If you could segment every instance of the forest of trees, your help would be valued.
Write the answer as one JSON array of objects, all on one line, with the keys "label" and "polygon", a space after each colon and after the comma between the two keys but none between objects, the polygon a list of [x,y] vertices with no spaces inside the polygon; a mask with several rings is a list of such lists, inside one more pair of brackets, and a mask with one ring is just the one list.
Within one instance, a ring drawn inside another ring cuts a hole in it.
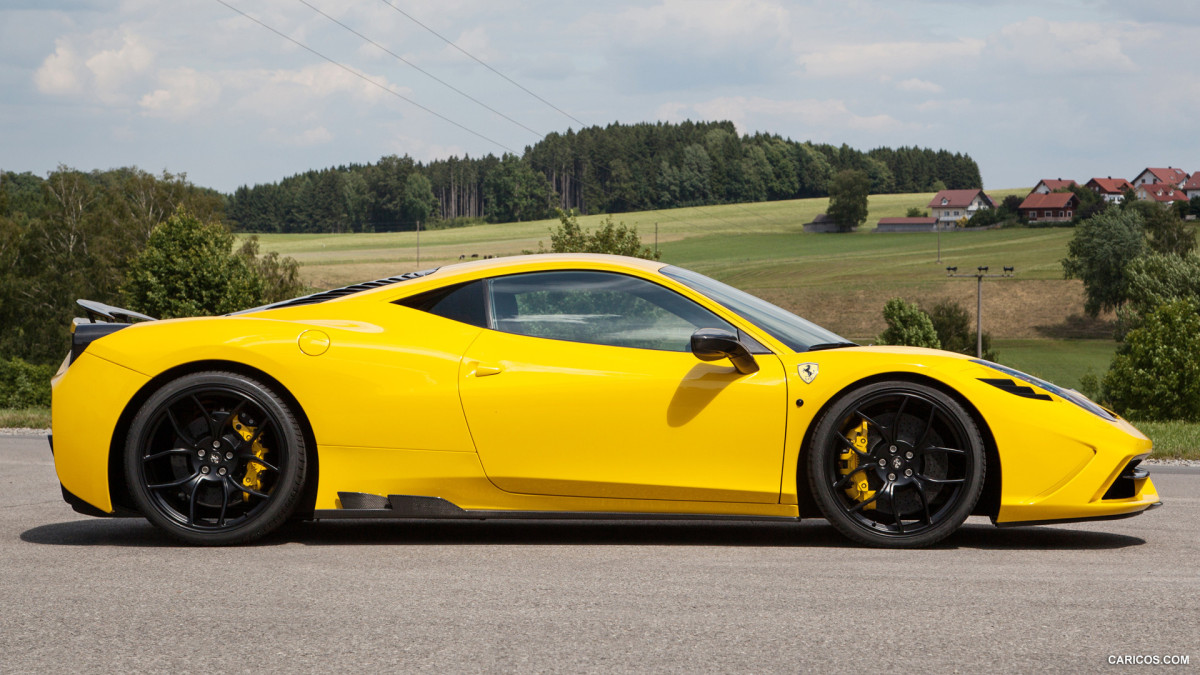
[{"label": "forest of trees", "polygon": [[799,142],[764,133],[739,136],[731,122],[705,122],[618,124],[550,134],[519,156],[453,157],[422,163],[406,157],[387,156],[374,163],[308,171],[273,183],[239,187],[227,202],[227,222],[236,229],[253,232],[346,232],[412,230],[422,221],[422,227],[451,225],[467,221],[509,222],[548,218],[558,209],[603,213],[826,196],[831,177],[843,170],[865,171],[874,194],[983,187],[977,163],[966,154],[912,147],[880,148],[864,152],[849,147]]},{"label": "forest of trees", "polygon": [[[237,241],[222,223],[225,197],[216,191],[191,185],[183,174],[151,174],[135,168],[85,172],[61,166],[43,178],[30,173],[0,172],[0,402],[11,371],[22,363],[53,364],[61,360],[68,347],[70,322],[77,313],[75,299],[87,298],[161,316],[229,311],[302,293],[296,261],[259,250],[256,236]],[[175,221],[202,233],[189,240],[160,242],[157,248],[174,247],[158,256],[160,263],[146,257],[164,236],[162,223]],[[234,272],[244,290],[223,305],[186,304],[190,295],[203,294],[224,298],[226,291],[216,286]],[[148,296],[171,296],[151,303]],[[45,381],[38,384],[48,394]]]}]

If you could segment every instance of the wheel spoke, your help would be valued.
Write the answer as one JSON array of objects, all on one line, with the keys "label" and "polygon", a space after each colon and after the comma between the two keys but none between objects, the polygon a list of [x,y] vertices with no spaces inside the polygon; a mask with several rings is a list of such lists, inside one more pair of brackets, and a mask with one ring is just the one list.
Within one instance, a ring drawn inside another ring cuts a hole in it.
[{"label": "wheel spoke", "polygon": [[279,468],[264,460],[257,457],[257,455],[252,455],[247,460],[248,463],[256,463],[275,473],[280,473]]},{"label": "wheel spoke", "polygon": [[937,479],[926,476],[922,474],[918,474],[919,479],[931,483],[940,485],[945,484],[961,484],[965,482],[965,478],[951,479]]},{"label": "wheel spoke", "polygon": [[228,424],[232,430],[233,421],[241,412],[246,405],[248,401],[244,398],[230,411],[221,424],[222,427]]},{"label": "wheel spoke", "polygon": [[925,487],[920,476],[916,475],[914,478],[915,490],[921,502],[925,516],[925,524],[932,526],[932,520],[930,512],[928,499],[925,493]]},{"label": "wheel spoke", "polygon": [[166,413],[170,423],[177,436],[182,440],[195,449],[197,442],[195,438],[189,433],[183,430],[171,409],[167,406]]},{"label": "wheel spoke", "polygon": [[227,475],[225,479],[233,485],[236,491],[243,492],[262,499],[266,499],[270,497],[269,494],[258,491],[243,484],[235,482],[231,476]]},{"label": "wheel spoke", "polygon": [[892,426],[893,432],[892,436],[888,441],[893,444],[897,441],[898,428],[908,402],[912,397],[908,396],[903,396],[893,420]]},{"label": "wheel spoke", "polygon": [[833,489],[837,490],[844,489],[854,475],[872,466],[868,464],[860,464],[842,477],[833,484]]},{"label": "wheel spoke", "polygon": [[229,501],[230,491],[227,481],[221,481],[222,491],[222,501],[217,526],[222,527],[224,526],[226,513]]},{"label": "wheel spoke", "polygon": [[178,487],[185,484],[190,481],[202,475],[198,471],[186,477],[173,482],[161,484],[150,484],[146,485],[146,488],[152,490],[158,490],[167,488]]},{"label": "wheel spoke", "polygon": [[963,455],[968,454],[963,450],[954,448],[935,446],[928,446],[919,450],[916,454],[924,455],[933,452],[937,452],[950,454]]},{"label": "wheel spoke", "polygon": [[220,427],[216,420],[208,410],[204,406],[196,395],[192,393],[191,398],[192,400],[198,408],[205,420],[209,428],[210,436],[214,437],[214,438],[218,436]]},{"label": "wheel spoke", "polygon": [[243,445],[248,448],[252,448],[253,444],[261,437],[270,421],[268,420],[263,420],[259,424],[251,438],[243,442]]},{"label": "wheel spoke", "polygon": [[895,492],[895,484],[889,482],[883,489],[887,493],[890,504],[890,509],[893,515],[895,523],[900,533],[904,535],[905,531],[901,516],[898,510]]},{"label": "wheel spoke", "polygon": [[834,434],[846,447],[857,455],[861,459],[870,459],[870,454],[861,451],[846,437],[840,434]]},{"label": "wheel spoke", "polygon": [[195,513],[199,488],[204,481],[202,480],[196,480],[191,490],[189,498],[189,511],[187,524],[190,526],[194,526],[195,522]]},{"label": "wheel spoke", "polygon": [[856,409],[853,413],[870,425],[874,426],[889,443],[895,442],[891,435],[891,430],[887,427],[885,427],[877,422],[872,418],[863,413],[860,409]]},{"label": "wheel spoke", "polygon": [[932,425],[937,412],[937,406],[930,402],[930,412],[924,428],[919,438],[915,444],[914,442],[914,447],[920,447],[924,446],[932,429]]},{"label": "wheel spoke", "polygon": [[143,462],[149,462],[160,458],[166,456],[174,454],[183,454],[188,455],[192,454],[193,450],[182,448],[174,448],[156,453],[155,454],[143,457]]},{"label": "wheel spoke", "polygon": [[854,513],[860,511],[866,506],[874,502],[878,501],[880,493],[877,491],[875,495],[868,499],[860,502],[851,508],[847,509],[847,513]]}]

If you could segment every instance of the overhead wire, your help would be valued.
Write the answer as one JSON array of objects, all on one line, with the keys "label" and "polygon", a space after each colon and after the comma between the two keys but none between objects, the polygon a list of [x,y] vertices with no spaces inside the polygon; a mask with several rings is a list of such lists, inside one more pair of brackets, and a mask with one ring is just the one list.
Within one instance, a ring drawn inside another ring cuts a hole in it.
[{"label": "overhead wire", "polygon": [[215,0],[219,3],[268,30],[352,75],[440,119],[477,137],[495,145],[515,155],[516,153],[513,149],[470,128],[397,92],[391,88],[373,80],[360,72],[343,64],[261,21],[234,6],[225,0]]},{"label": "overhead wire", "polygon": [[[416,18],[393,4],[390,0],[379,0],[384,4],[435,36],[456,50],[564,116],[576,122],[582,127],[592,126],[577,118],[535,93],[456,44]],[[742,206],[734,201],[729,204],[769,223],[771,220]],[[586,187],[585,183],[571,172],[567,172],[567,175],[581,186]],[[611,178],[611,172],[605,167],[596,167],[606,171]],[[298,0],[307,4],[306,0]],[[716,217],[724,222],[731,223]]]},{"label": "overhead wire", "polygon": [[545,138],[544,134],[533,129],[492,107],[415,64],[402,56],[394,52],[313,5],[306,0],[298,0],[298,1],[324,17],[377,48],[428,77],[502,118],[540,138]]},{"label": "overhead wire", "polygon": [[492,72],[566,117],[574,121],[583,127],[589,125],[556,106],[540,96],[494,68],[485,62],[468,52],[403,10],[395,6],[388,0],[379,0],[384,4],[407,18],[411,21],[440,39],[453,48],[481,65]]},{"label": "overhead wire", "polygon": [[[466,126],[368,77],[362,73],[324,54],[234,6],[225,0],[215,0],[229,9],[275,34],[352,75],[450,124],[515,155],[516,151],[504,144]],[[544,139],[544,135],[496,110],[418,67],[350,27],[318,9],[305,0],[298,1],[355,35],[448,87],[476,103]],[[566,113],[467,52],[385,0],[381,0],[390,7],[437,36],[482,65],[582,125],[587,126],[583,122]],[[645,213],[658,213],[670,220],[682,223],[687,222],[662,209],[649,209]],[[736,226],[733,222],[704,210],[698,206],[690,206],[697,211],[729,225]],[[583,189],[591,186],[568,170],[566,175]],[[765,220],[769,220],[734,203],[732,205]],[[635,206],[623,198],[617,197],[628,206]],[[606,167],[596,166],[602,170],[612,174]]]}]

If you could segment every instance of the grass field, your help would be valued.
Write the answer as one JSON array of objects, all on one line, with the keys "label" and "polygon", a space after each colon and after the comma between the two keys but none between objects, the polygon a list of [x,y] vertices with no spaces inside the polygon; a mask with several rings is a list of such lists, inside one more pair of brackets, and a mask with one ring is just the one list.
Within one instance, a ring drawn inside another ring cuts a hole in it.
[{"label": "grass field", "polygon": [[1112,340],[1047,340],[1012,339],[993,341],[993,347],[1002,363],[1062,386],[1079,389],[1081,377],[1090,371],[1099,377],[1107,370],[1118,343]]},{"label": "grass field", "polygon": [[[1015,278],[984,282],[985,329],[998,338],[1107,338],[1113,330],[1108,316],[1094,321],[1081,317],[1082,288],[1078,281],[1062,279],[1061,265],[1072,230],[1065,228],[906,234],[875,234],[874,224],[880,217],[904,215],[909,207],[925,208],[931,193],[871,196],[867,225],[854,234],[804,234],[802,225],[827,208],[826,198],[618,214],[615,220],[637,226],[646,245],[657,243],[665,262],[682,265],[751,291],[846,336],[859,339],[872,337],[882,330],[881,306],[893,295],[928,305],[941,300],[959,301],[974,311],[976,290],[974,279],[947,279],[945,267],[956,266],[963,272],[985,264],[995,270],[1007,264],[1017,269]],[[326,288],[459,261],[460,256],[514,255],[548,241],[556,220],[490,225],[421,232],[419,263],[415,232],[355,234],[261,235],[262,250],[274,250],[301,261],[303,278],[314,287]],[[584,227],[595,228],[602,216],[585,216],[579,220]],[[997,197],[1025,192],[1019,189],[990,192]]]}]

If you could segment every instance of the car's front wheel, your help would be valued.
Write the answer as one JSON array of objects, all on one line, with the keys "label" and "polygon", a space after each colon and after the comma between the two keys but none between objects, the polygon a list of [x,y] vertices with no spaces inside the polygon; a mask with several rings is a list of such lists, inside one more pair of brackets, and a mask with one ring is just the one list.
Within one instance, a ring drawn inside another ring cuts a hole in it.
[{"label": "car's front wheel", "polygon": [[306,477],[306,451],[304,435],[292,411],[274,390],[255,379],[234,373],[213,371],[185,375],[166,384],[147,399],[132,422],[125,447],[125,475],[135,503],[148,520],[174,537],[193,544],[222,545],[250,542],[267,534],[284,522],[296,508]]},{"label": "car's front wheel", "polygon": [[849,538],[869,545],[884,547],[925,547],[946,538],[962,524],[974,507],[983,489],[986,460],[982,438],[974,421],[958,402],[941,391],[917,383],[894,381],[871,384],[852,391],[838,400],[816,424],[808,457],[808,476],[814,498],[828,521]]}]

